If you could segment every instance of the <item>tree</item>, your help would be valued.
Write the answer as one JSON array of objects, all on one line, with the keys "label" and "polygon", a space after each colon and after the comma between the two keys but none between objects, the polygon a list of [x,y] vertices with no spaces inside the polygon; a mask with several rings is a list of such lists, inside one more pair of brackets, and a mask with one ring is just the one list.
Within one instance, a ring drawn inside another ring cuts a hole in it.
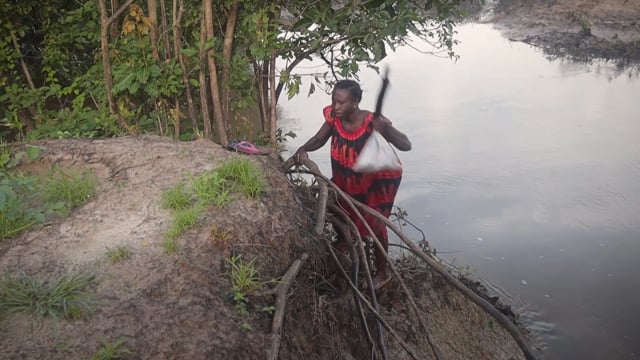
[{"label": "tree", "polygon": [[[337,78],[355,77],[363,66],[374,67],[389,51],[408,43],[411,36],[418,36],[433,45],[431,52],[453,57],[454,25],[460,14],[458,6],[462,0],[318,0],[311,2],[299,0],[146,0],[87,0],[80,2],[49,0],[38,6],[31,2],[9,0],[0,5],[0,19],[4,25],[0,30],[0,80],[6,92],[0,95],[0,121],[15,128],[33,128],[35,136],[100,136],[129,132],[153,131],[181,136],[181,118],[188,114],[192,134],[198,134],[201,126],[205,135],[222,143],[242,135],[242,126],[234,121],[238,112],[256,105],[261,119],[250,119],[260,124],[262,137],[275,145],[277,130],[276,108],[283,91],[290,97],[299,93],[302,76],[313,75],[318,86],[328,89]],[[295,70],[301,61],[320,57],[327,65],[326,69],[313,74],[300,74]]]}]

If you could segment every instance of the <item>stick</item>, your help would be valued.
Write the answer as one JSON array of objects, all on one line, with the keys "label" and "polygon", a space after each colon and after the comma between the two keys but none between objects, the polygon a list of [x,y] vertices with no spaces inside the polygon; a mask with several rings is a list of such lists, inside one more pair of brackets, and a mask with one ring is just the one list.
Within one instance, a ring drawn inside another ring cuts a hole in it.
[{"label": "stick", "polygon": [[276,301],[271,333],[272,343],[268,355],[268,360],[277,360],[278,356],[282,333],[281,332],[286,306],[287,295],[289,288],[295,279],[302,266],[308,257],[308,253],[305,252],[297,259],[291,265],[276,288]]}]

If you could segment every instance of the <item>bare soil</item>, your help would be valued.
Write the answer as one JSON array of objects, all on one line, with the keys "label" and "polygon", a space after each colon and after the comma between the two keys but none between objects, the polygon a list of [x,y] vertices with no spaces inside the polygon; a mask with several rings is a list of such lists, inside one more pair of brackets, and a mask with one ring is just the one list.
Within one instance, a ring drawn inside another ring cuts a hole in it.
[{"label": "bare soil", "polygon": [[565,58],[588,62],[596,59],[611,60],[620,68],[637,67],[640,62],[640,0],[541,0],[537,1],[523,0],[488,0],[488,12],[483,20],[495,24],[511,40],[524,42],[541,48],[550,58]]},{"label": "bare soil", "polygon": [[[95,274],[97,282],[89,289],[98,298],[99,304],[92,315],[73,321],[34,318],[26,314],[7,315],[0,319],[0,359],[90,359],[103,343],[126,339],[125,347],[135,353],[129,359],[264,359],[271,342],[271,314],[261,309],[274,305],[274,297],[268,293],[269,285],[249,295],[248,314],[241,314],[234,306],[227,259],[240,253],[245,260],[255,260],[262,281],[276,279],[284,274],[292,262],[304,251],[311,254],[290,290],[279,359],[366,359],[369,351],[351,294],[345,291],[331,291],[325,279],[332,276],[325,247],[310,235],[314,223],[308,199],[292,186],[277,155],[251,156],[231,152],[209,141],[178,142],[155,136],[93,140],[42,141],[33,144],[43,149],[39,161],[22,164],[21,171],[36,173],[54,165],[92,169],[100,184],[98,193],[66,218],[56,220],[13,239],[0,242],[0,271],[12,274],[23,272],[43,280],[53,280],[64,274],[86,273]],[[431,336],[447,359],[523,359],[515,342],[495,321],[413,257],[397,259],[403,278],[416,298]],[[249,200],[239,197],[221,209],[209,208],[198,227],[179,238],[180,251],[167,254],[161,245],[171,215],[159,205],[161,192],[191,176],[214,168],[223,161],[244,155],[262,169],[269,186],[259,199]],[[424,359],[434,358],[398,284],[395,280],[380,295],[381,313],[407,343]],[[110,263],[105,249],[126,245],[133,252],[130,258],[118,263]],[[388,333],[387,344],[391,360],[409,358]]]}]

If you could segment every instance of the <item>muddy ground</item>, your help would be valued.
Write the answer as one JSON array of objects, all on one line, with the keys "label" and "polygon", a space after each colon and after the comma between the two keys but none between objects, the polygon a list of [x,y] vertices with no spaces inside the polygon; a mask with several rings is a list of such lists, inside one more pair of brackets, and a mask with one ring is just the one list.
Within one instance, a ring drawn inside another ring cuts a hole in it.
[{"label": "muddy ground", "polygon": [[511,40],[524,42],[540,48],[551,58],[562,58],[586,62],[601,59],[610,61],[620,68],[640,68],[640,0],[634,0],[486,0],[486,9],[481,16],[480,21],[493,23]]},{"label": "muddy ground", "polygon": [[[264,359],[271,344],[272,312],[267,310],[274,305],[274,296],[267,291],[275,286],[269,282],[249,294],[246,312],[239,311],[232,297],[229,259],[235,254],[254,261],[261,281],[279,279],[303,251],[311,254],[289,291],[279,359],[367,359],[370,353],[351,293],[333,288],[327,280],[333,276],[325,247],[311,233],[314,223],[309,199],[288,181],[278,155],[252,156],[231,152],[209,141],[178,142],[159,137],[150,136],[94,140],[61,140],[36,142],[42,154],[39,160],[23,163],[18,170],[35,174],[56,166],[90,169],[99,181],[99,190],[88,202],[65,218],[56,218],[13,239],[0,241],[0,269],[6,276],[23,272],[41,281],[53,281],[65,274],[95,274],[95,283],[87,289],[99,301],[93,312],[75,320],[39,318],[23,313],[5,314],[0,317],[0,359],[91,359],[105,343],[124,341],[122,347],[134,353],[123,357],[130,359]],[[435,344],[447,359],[523,359],[515,342],[492,318],[414,258],[397,259],[403,278],[419,305],[422,319]],[[222,162],[236,157],[248,158],[262,171],[269,188],[257,199],[249,200],[239,196],[222,208],[209,208],[196,228],[179,237],[180,251],[168,254],[163,247],[163,239],[169,225],[170,213],[159,205],[162,192],[191,176],[213,169]],[[380,294],[381,314],[421,359],[434,358],[415,314],[409,310],[406,296],[395,280]],[[131,257],[115,264],[108,260],[107,249],[125,245],[130,251]],[[410,358],[387,332],[387,347],[391,359]]]}]

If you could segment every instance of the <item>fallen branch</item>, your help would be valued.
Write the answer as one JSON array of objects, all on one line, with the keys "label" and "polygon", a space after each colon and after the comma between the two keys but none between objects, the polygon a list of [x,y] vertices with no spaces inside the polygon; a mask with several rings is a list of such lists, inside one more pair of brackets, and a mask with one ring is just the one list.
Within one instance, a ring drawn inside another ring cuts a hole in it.
[{"label": "fallen branch", "polygon": [[286,308],[286,302],[289,288],[295,279],[302,266],[309,256],[306,252],[293,262],[275,289],[276,298],[274,315],[273,317],[271,333],[272,343],[268,355],[268,360],[277,360],[278,358],[279,350],[282,334],[281,330]]}]

